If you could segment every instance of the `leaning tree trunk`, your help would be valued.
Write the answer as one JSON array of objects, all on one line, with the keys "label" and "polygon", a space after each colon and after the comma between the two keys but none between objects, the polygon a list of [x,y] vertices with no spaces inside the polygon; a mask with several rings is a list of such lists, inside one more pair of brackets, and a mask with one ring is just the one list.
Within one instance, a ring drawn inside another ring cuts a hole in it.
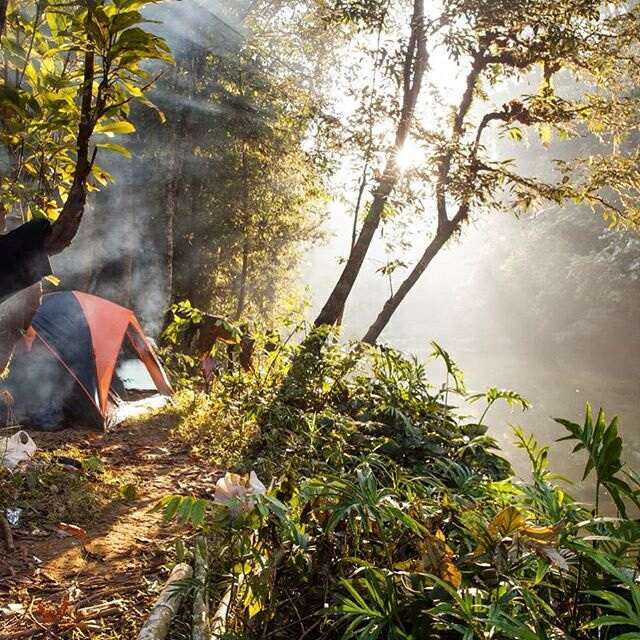
[{"label": "leaning tree trunk", "polygon": [[413,269],[393,295],[388,298],[376,319],[367,331],[362,341],[369,344],[375,344],[381,333],[388,323],[400,304],[427,268],[433,259],[453,234],[458,227],[458,223],[450,222],[438,231]]},{"label": "leaning tree trunk", "polygon": [[386,200],[397,180],[397,172],[394,166],[393,172],[380,184],[358,237],[350,253],[347,261],[338,281],[323,308],[315,321],[315,326],[336,324],[343,315],[345,304],[363,264],[374,235],[379,225]]},{"label": "leaning tree trunk", "polygon": [[[84,210],[87,192],[87,182],[93,163],[89,153],[89,146],[94,127],[93,108],[94,53],[90,46],[85,52],[84,61],[80,119],[76,144],[77,158],[72,185],[59,217],[53,225],[44,246],[50,255],[58,254],[69,245],[77,233]],[[14,295],[0,306],[0,371],[4,371],[10,359],[15,345],[22,333],[30,324],[31,320],[41,301],[42,286],[38,283]],[[98,99],[96,109],[103,107],[102,99]],[[89,11],[93,6],[89,3]]]},{"label": "leaning tree trunk", "polygon": [[[478,80],[482,71],[486,68],[486,59],[482,50],[476,54],[471,70],[468,75],[465,89],[453,123],[451,150],[446,153],[439,163],[436,190],[437,224],[436,235],[426,248],[419,261],[395,293],[387,300],[378,316],[363,338],[363,342],[370,344],[375,343],[402,301],[413,287],[443,246],[467,218],[469,213],[471,195],[467,196],[460,204],[456,213],[450,221],[447,212],[447,187],[450,181],[450,173],[453,154],[453,145],[458,144],[464,131],[464,121],[471,107]],[[502,114],[492,112],[484,116],[477,128],[475,142],[472,148],[470,159],[471,173],[466,177],[472,186],[479,168],[477,161],[482,135],[487,125],[494,119],[502,119]]]},{"label": "leaning tree trunk", "polygon": [[89,146],[95,125],[92,106],[93,96],[94,68],[94,52],[90,46],[85,52],[84,63],[84,76],[81,101],[80,121],[76,143],[77,158],[72,185],[59,217],[53,225],[46,246],[48,252],[51,256],[59,253],[69,246],[76,235],[83,216],[87,194],[87,181],[91,172],[94,158],[90,158]]},{"label": "leaning tree trunk", "polygon": [[403,105],[393,147],[387,159],[383,175],[374,194],[374,198],[357,239],[353,246],[339,279],[323,308],[315,321],[315,326],[337,324],[343,315],[346,302],[354,285],[381,219],[385,205],[401,174],[397,165],[397,154],[406,142],[413,120],[417,100],[421,90],[422,83],[428,60],[424,27],[424,0],[415,0],[411,29],[411,34],[404,64],[404,86]]}]

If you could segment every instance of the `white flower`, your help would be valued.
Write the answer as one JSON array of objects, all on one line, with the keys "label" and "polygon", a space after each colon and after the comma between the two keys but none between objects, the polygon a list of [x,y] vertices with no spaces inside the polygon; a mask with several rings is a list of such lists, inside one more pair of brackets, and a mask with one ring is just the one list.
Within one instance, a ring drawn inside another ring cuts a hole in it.
[{"label": "white flower", "polygon": [[266,494],[266,487],[258,478],[253,470],[249,475],[242,476],[237,474],[227,472],[216,484],[214,499],[215,503],[228,506],[239,502],[242,510],[251,510],[254,506],[255,502],[253,496]]}]

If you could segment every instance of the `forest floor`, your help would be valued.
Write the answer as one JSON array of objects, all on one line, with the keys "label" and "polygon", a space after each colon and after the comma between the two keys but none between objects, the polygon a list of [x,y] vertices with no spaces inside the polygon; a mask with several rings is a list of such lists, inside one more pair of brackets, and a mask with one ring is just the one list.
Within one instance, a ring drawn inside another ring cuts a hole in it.
[{"label": "forest floor", "polygon": [[[99,474],[69,471],[62,473],[87,475],[87,483],[79,485],[97,491],[84,512],[80,507],[77,521],[61,524],[42,516],[48,505],[37,504],[23,512],[24,520],[14,528],[15,550],[7,556],[0,540],[0,640],[19,638],[134,638],[166,578],[170,551],[177,536],[189,537],[190,531],[164,523],[157,505],[164,496],[175,493],[209,496],[220,474],[216,469],[192,457],[189,448],[171,435],[177,419],[171,415],[159,415],[120,427],[109,433],[99,434],[67,430],[53,434],[31,433],[44,456],[70,453],[100,466]],[[57,487],[39,494],[55,502]],[[40,513],[40,523],[34,516]]]}]

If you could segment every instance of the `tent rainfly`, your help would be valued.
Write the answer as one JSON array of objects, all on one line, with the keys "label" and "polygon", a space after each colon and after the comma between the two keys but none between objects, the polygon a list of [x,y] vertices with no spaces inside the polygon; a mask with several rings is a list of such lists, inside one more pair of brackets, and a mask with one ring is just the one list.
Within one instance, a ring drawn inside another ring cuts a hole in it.
[{"label": "tent rainfly", "polygon": [[[16,348],[9,374],[4,384],[13,397],[15,420],[25,425],[44,430],[54,430],[68,425],[92,429],[104,429],[116,423],[127,413],[120,410],[136,391],[168,396],[173,392],[169,382],[133,311],[101,298],[77,290],[46,294],[25,335]],[[125,374],[134,372],[133,380]]]}]

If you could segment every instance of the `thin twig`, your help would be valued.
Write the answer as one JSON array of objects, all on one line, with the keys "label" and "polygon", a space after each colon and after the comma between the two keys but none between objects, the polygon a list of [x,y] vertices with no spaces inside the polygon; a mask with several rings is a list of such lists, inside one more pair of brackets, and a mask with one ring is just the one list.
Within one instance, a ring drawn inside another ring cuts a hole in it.
[{"label": "thin twig", "polygon": [[7,547],[8,551],[13,551],[15,548],[13,536],[10,525],[4,515],[0,513],[0,528],[2,531],[6,547]]}]

